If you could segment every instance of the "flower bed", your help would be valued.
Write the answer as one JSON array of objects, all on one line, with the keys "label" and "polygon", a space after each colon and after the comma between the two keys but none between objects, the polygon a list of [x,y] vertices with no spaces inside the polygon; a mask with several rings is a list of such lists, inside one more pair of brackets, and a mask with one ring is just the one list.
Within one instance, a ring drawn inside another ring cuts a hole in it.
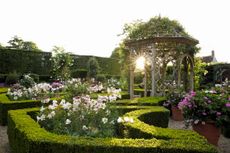
[{"label": "flower bed", "polygon": [[[51,133],[40,127],[40,125],[28,115],[39,110],[37,109],[27,109],[10,111],[8,116],[9,120],[8,125],[8,131],[9,141],[12,153],[26,153],[24,152],[37,153],[45,152],[54,153],[62,153],[66,152],[71,153],[78,153],[76,152],[87,153],[91,152],[94,153],[128,153],[132,152],[149,153],[175,153],[179,152],[184,153],[217,153],[216,149],[213,146],[209,145],[205,139],[194,132],[185,130],[177,130],[162,128],[147,124],[141,120],[149,116],[148,118],[154,117],[154,119],[159,118],[159,113],[161,113],[168,117],[169,113],[167,110],[162,107],[152,107],[152,109],[136,110],[123,115],[134,119],[134,123],[126,122],[122,122],[121,125],[125,127],[127,132],[126,133],[128,138],[102,138],[82,137],[78,137],[63,135],[59,135]],[[165,126],[167,121],[166,122],[161,125]]]}]

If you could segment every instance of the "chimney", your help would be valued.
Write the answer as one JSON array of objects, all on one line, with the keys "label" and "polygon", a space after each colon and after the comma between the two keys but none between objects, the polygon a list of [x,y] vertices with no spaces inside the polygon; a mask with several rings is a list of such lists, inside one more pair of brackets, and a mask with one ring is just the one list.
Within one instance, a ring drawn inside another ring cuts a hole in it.
[{"label": "chimney", "polygon": [[212,53],[212,58],[216,57],[215,56],[215,53],[213,49],[211,53]]}]

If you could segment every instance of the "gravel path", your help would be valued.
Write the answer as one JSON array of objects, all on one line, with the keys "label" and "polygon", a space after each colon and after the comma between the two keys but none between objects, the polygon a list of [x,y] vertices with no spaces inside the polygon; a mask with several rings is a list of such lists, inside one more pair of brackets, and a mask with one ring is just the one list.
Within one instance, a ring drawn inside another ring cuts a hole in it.
[{"label": "gravel path", "polygon": [[[7,133],[7,127],[5,126],[0,126],[0,153],[10,153],[9,148]],[[219,144],[218,151],[219,149],[219,153],[230,153],[230,139],[225,138],[222,134],[219,139],[218,146]],[[183,129],[185,128],[184,125],[183,121],[174,121],[170,119],[169,122],[169,128],[179,129]],[[188,129],[191,130],[191,128]]]},{"label": "gravel path", "polygon": [[7,133],[7,127],[5,126],[0,126],[0,153],[10,153],[9,148],[8,138]]}]

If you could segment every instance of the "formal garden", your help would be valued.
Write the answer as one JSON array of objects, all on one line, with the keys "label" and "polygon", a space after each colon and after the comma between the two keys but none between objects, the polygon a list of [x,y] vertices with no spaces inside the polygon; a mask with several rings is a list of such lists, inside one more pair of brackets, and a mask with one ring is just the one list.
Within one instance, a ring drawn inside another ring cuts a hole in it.
[{"label": "formal garden", "polygon": [[201,49],[196,45],[200,42],[189,35],[178,21],[158,16],[146,22],[138,21],[124,26],[124,34],[125,38],[113,52],[110,58],[106,58],[91,56],[83,56],[71,54],[61,47],[54,47],[52,52],[43,52],[34,45],[25,47],[25,42],[17,37],[9,41],[9,46],[0,46],[0,131],[0,153],[118,153],[230,153],[230,63],[205,64],[194,55]]}]

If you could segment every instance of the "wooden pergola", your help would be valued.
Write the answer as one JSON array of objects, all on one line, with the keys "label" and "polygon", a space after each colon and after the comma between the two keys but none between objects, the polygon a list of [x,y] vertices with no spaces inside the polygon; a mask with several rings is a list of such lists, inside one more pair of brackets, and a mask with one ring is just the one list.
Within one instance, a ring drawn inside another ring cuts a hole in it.
[{"label": "wooden pergola", "polygon": [[[134,60],[137,55],[141,55],[150,60],[151,66],[151,96],[163,95],[166,88],[164,84],[166,72],[167,65],[171,62],[174,68],[174,80],[177,84],[178,87],[181,86],[181,65],[183,66],[183,70],[185,73],[183,77],[183,84],[185,90],[193,90],[194,86],[194,74],[193,70],[194,64],[194,48],[190,47],[199,44],[198,40],[194,39],[190,37],[174,36],[157,36],[152,38],[137,40],[129,40],[125,41],[125,45],[129,51],[130,55],[130,66],[129,64],[130,70],[130,86],[129,88],[130,98],[134,98],[134,73],[135,65]],[[145,72],[144,85],[144,95],[147,96],[147,86],[146,71],[146,67],[144,71]]]}]

